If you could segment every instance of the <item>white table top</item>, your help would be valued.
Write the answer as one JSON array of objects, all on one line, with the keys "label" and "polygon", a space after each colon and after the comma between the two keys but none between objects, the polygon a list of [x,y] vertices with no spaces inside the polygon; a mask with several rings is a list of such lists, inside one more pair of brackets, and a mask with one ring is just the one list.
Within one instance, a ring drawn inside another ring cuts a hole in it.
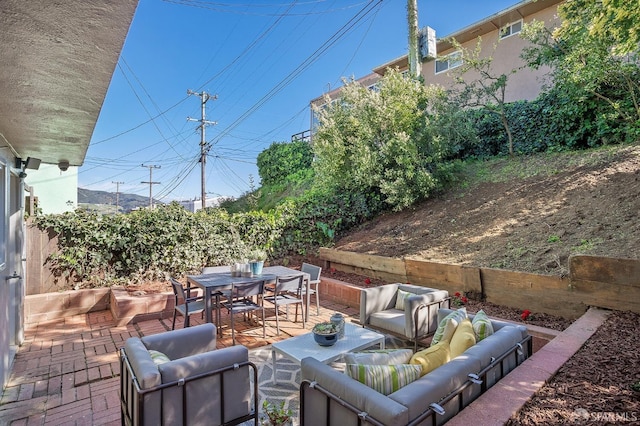
[{"label": "white table top", "polygon": [[369,347],[377,343],[384,345],[385,336],[374,331],[349,323],[345,323],[345,334],[344,338],[340,339],[332,346],[321,346],[315,342],[312,332],[291,338],[278,342],[272,343],[273,350],[299,363],[303,358],[312,357],[324,363],[328,363],[337,359],[344,354],[353,351],[355,351]]}]

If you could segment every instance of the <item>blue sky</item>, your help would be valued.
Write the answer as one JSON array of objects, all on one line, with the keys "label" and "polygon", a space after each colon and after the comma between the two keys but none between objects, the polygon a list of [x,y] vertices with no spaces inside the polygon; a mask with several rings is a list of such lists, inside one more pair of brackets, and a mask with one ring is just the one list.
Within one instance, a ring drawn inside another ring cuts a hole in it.
[{"label": "blue sky", "polygon": [[[207,161],[206,184],[207,197],[240,195],[250,189],[250,177],[259,185],[256,156],[276,141],[289,141],[292,135],[310,128],[309,101],[340,85],[342,77],[361,77],[371,73],[372,69],[407,53],[406,0],[256,0],[220,1],[198,0],[140,0],[90,143],[84,165],[79,169],[79,187],[114,192],[118,181],[121,192],[148,195],[149,169],[141,165],[153,165],[154,197],[165,202],[198,198],[201,192],[199,123],[187,121],[187,117],[200,118],[201,105],[199,96],[187,96],[187,89],[218,96],[206,103],[206,119],[218,123],[206,127],[206,141],[212,145]],[[519,2],[515,0],[418,0],[419,27],[430,26],[442,37]]]}]

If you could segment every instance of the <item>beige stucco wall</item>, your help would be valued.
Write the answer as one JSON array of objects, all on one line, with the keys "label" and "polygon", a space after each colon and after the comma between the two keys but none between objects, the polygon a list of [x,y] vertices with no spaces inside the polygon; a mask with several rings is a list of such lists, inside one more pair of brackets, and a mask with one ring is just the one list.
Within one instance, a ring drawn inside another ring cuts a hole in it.
[{"label": "beige stucco wall", "polygon": [[[510,102],[523,99],[530,100],[535,99],[543,87],[549,68],[545,67],[535,70],[528,68],[520,57],[522,50],[530,44],[517,34],[499,40],[499,27],[492,31],[481,35],[481,57],[493,57],[492,66],[493,75],[499,75],[504,74],[508,75],[507,87],[505,94],[505,101]],[[435,73],[435,59],[422,64],[422,74],[426,84],[437,84],[448,88],[452,86],[453,82],[450,72]],[[548,28],[560,25],[560,20],[557,14],[557,4],[523,18],[524,25],[534,20],[543,21]],[[477,38],[462,44],[464,48],[470,51],[474,51],[477,44]],[[477,78],[477,73],[470,71],[465,74],[464,79],[470,81]],[[442,57],[456,50],[451,48],[438,53],[438,57]],[[498,25],[505,25],[510,22],[506,21]],[[512,70],[518,71],[511,75]]]}]

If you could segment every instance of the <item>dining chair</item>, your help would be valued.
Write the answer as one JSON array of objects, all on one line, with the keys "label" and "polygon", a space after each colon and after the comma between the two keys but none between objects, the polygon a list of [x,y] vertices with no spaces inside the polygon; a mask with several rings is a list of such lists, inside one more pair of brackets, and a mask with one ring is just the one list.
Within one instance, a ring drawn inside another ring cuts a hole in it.
[{"label": "dining chair", "polygon": [[262,313],[262,320],[263,338],[266,338],[265,323],[265,314],[263,301],[264,291],[264,281],[253,281],[242,283],[233,283],[231,291],[226,296],[227,301],[222,303],[222,306],[227,309],[230,317],[233,345],[235,345],[235,331],[234,314],[242,313],[246,318],[246,314],[250,314],[259,309]]},{"label": "dining chair", "polygon": [[303,286],[302,290],[302,294],[306,297],[315,294],[316,298],[317,315],[320,316],[319,291],[320,277],[322,268],[318,266],[306,263],[302,263],[301,272],[309,274],[309,288],[307,296],[307,286]]},{"label": "dining chair", "polygon": [[[273,304],[275,308],[276,325],[277,329],[277,336],[280,332],[279,325],[279,306],[285,306],[287,309],[289,304],[296,304],[296,314],[294,322],[297,322],[298,312],[298,303],[300,306],[303,328],[306,328],[304,312],[304,300],[302,296],[302,288],[304,284],[304,274],[295,274],[297,275],[281,276],[276,277],[276,283],[273,289],[273,294],[264,297],[264,300]],[[287,320],[288,318],[288,308],[287,310]]]},{"label": "dining chair", "polygon": [[230,266],[207,266],[202,268],[201,273],[201,274],[205,274],[220,273],[230,272]]},{"label": "dining chair", "polygon": [[192,297],[190,290],[186,290],[181,283],[172,277],[170,278],[175,300],[175,305],[173,314],[172,329],[173,331],[175,329],[175,325],[177,313],[179,313],[185,318],[184,323],[184,328],[189,327],[189,319],[190,315],[198,313],[204,313],[205,307],[204,297],[201,295]]}]

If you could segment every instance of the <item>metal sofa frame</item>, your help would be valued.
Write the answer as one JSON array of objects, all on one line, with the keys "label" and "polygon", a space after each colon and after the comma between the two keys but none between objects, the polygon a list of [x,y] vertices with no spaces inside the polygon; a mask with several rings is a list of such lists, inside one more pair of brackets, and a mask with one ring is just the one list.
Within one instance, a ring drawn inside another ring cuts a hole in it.
[{"label": "metal sofa frame", "polygon": [[[185,383],[215,375],[220,375],[221,418],[224,419],[224,387],[224,372],[247,366],[251,369],[253,377],[253,412],[245,416],[240,417],[223,424],[223,426],[230,426],[237,425],[252,419],[257,426],[259,413],[258,406],[258,378],[257,367],[250,361],[241,362],[226,367],[195,375],[159,385],[148,389],[141,389],[125,351],[121,347],[120,352],[120,391],[121,413],[121,424],[129,426],[143,425],[145,409],[144,395],[154,392],[162,393],[165,389],[178,386],[181,390],[182,410],[183,415],[182,424],[187,426],[187,412],[186,403],[187,399]],[[163,399],[161,394],[160,406],[156,408],[162,412]]]}]

